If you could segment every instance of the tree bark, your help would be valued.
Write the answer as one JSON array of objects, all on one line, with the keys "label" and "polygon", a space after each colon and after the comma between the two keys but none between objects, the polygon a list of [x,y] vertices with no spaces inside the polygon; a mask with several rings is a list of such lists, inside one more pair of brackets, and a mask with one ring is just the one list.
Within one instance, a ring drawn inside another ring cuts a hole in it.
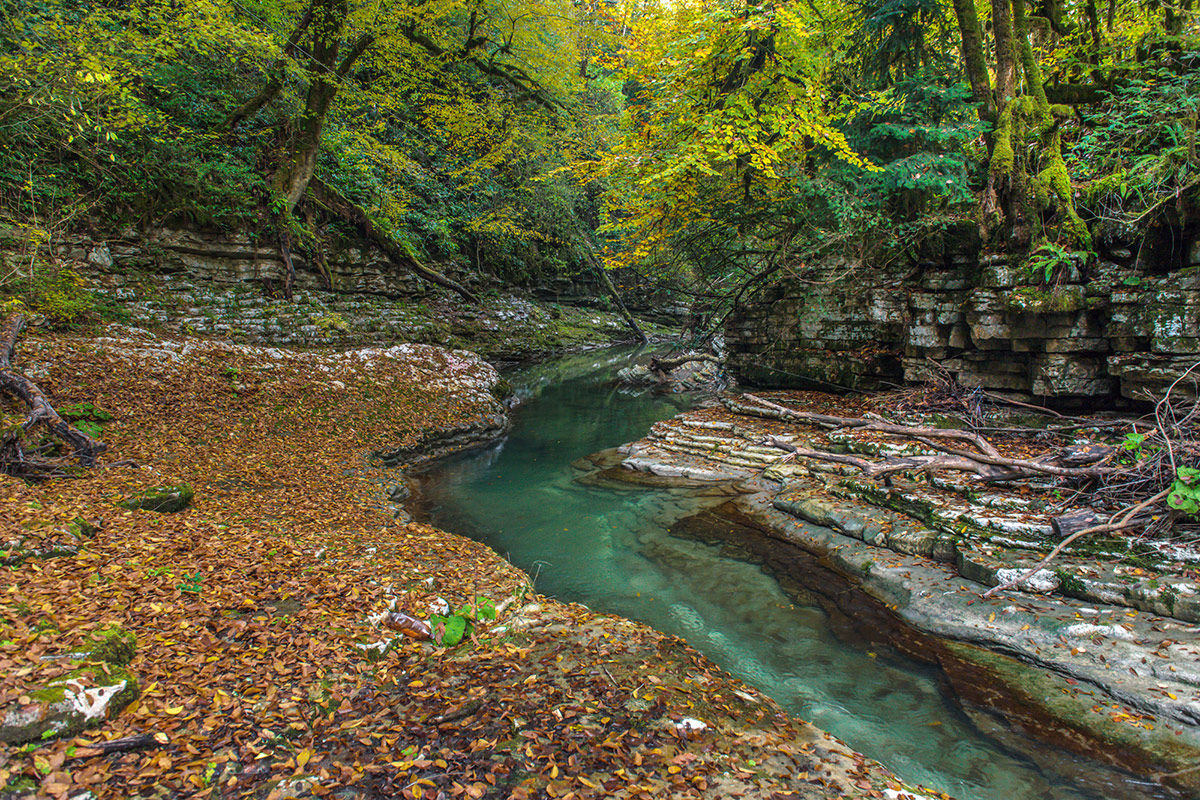
[{"label": "tree bark", "polygon": [[[992,0],[992,15],[995,58],[995,101],[998,111],[1003,109],[1016,95],[1017,83],[1017,56],[1013,32],[1011,0]],[[1015,0],[1020,3],[1025,0]]]},{"label": "tree bark", "polygon": [[961,37],[964,66],[974,99],[979,105],[978,115],[982,121],[992,121],[995,117],[995,104],[983,44],[983,35],[974,0],[954,0],[953,5],[959,28]]}]

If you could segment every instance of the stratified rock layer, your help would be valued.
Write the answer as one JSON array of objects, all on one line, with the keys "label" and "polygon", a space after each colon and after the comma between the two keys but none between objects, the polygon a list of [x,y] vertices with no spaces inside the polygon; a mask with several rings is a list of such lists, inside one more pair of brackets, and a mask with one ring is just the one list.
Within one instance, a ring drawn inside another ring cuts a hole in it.
[{"label": "stratified rock layer", "polygon": [[[1087,272],[1070,263],[1059,268],[1050,281],[1004,256],[983,256],[968,235],[946,243],[944,252],[917,265],[883,266],[845,260],[832,260],[796,279],[784,280],[755,294],[731,316],[726,332],[731,371],[748,384],[786,388],[876,388],[927,379],[931,359],[968,387],[1076,403],[1105,399],[1141,399],[1160,394],[1200,358],[1200,263],[1172,266],[1137,263],[1128,248],[1116,248]],[[1195,393],[1195,387],[1184,381],[1175,391]]]}]

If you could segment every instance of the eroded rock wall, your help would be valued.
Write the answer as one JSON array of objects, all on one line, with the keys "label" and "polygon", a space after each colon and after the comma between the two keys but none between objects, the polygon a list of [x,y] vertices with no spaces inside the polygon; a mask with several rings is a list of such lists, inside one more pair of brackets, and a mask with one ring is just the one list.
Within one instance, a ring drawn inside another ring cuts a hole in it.
[{"label": "eroded rock wall", "polygon": [[[1056,270],[1050,281],[1003,255],[983,255],[969,237],[963,237],[936,256],[914,265],[876,265],[837,260],[759,291],[731,316],[726,331],[731,370],[746,384],[773,387],[874,389],[925,380],[934,361],[966,386],[1070,404],[1145,398],[1159,394],[1200,360],[1200,242],[1181,249],[1182,257],[1165,268],[1138,256],[1131,247],[1111,246],[1095,266],[1067,265]],[[1184,380],[1176,390],[1195,394],[1193,382]]]}]

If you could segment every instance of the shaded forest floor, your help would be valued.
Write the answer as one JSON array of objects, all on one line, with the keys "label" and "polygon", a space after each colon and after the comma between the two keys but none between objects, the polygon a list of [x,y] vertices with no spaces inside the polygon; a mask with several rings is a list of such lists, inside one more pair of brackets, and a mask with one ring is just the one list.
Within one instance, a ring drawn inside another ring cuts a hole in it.
[{"label": "shaded forest floor", "polygon": [[[29,702],[28,692],[75,665],[61,656],[78,651],[86,636],[113,622],[136,634],[139,649],[129,668],[140,682],[140,698],[100,726],[72,739],[0,747],[0,796],[202,797],[897,797],[901,787],[885,771],[722,673],[681,641],[636,624],[534,596],[525,575],[482,545],[422,524],[400,524],[382,498],[388,475],[367,463],[367,452],[419,446],[446,429],[474,425],[484,436],[497,433],[496,374],[479,360],[419,346],[322,356],[180,340],[108,340],[38,335],[23,343],[19,363],[62,406],[87,403],[112,415],[101,435],[111,446],[100,467],[78,479],[32,484],[0,476],[0,541],[52,550],[79,517],[100,526],[75,554],[0,566],[0,710]],[[454,649],[397,637],[371,620],[393,606],[424,618],[440,597],[455,607],[475,597],[511,602],[495,623]],[[120,509],[113,502],[149,487],[181,481],[196,489],[192,506],[174,514]],[[154,745],[131,752],[89,757],[88,744],[135,734],[157,735]],[[704,722],[704,730],[688,730],[687,717]],[[362,647],[392,641],[383,652]]]}]

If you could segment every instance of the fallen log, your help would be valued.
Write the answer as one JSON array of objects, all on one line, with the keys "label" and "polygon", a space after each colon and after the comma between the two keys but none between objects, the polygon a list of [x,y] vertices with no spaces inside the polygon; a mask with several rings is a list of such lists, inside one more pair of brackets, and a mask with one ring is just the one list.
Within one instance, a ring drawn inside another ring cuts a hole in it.
[{"label": "fallen log", "polygon": [[19,313],[11,313],[0,324],[0,389],[22,401],[30,409],[23,422],[12,429],[0,433],[0,471],[24,476],[28,473],[45,472],[44,466],[29,459],[21,446],[21,438],[37,425],[43,425],[56,437],[71,446],[80,464],[89,467],[94,465],[97,456],[108,448],[105,444],[88,436],[72,426],[63,419],[37,384],[12,367],[17,341],[25,326],[25,317]]},{"label": "fallen log", "polygon": [[1079,531],[1096,525],[1101,522],[1100,516],[1093,509],[1085,509],[1051,518],[1051,526],[1056,536],[1063,538],[1070,536]]},{"label": "fallen log", "polygon": [[161,733],[156,735],[144,734],[129,736],[114,740],[97,742],[75,748],[73,754],[69,755],[68,759],[83,759],[115,753],[120,753],[149,748],[155,748],[163,746],[169,742],[168,736]]}]

